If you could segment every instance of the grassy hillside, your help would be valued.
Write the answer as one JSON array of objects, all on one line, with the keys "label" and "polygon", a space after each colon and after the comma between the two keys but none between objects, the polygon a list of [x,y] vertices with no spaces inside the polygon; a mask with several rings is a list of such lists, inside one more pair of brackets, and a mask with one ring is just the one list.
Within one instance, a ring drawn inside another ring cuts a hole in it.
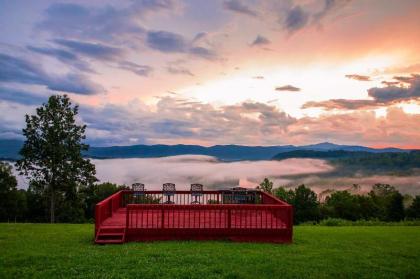
[{"label": "grassy hillside", "polygon": [[308,277],[317,278],[322,277],[332,278],[355,277],[420,278],[420,227],[318,227],[304,226],[295,228],[295,243],[291,245],[261,244],[222,242],[177,242],[131,243],[120,245],[97,246],[92,244],[92,225],[78,225],[62,224],[58,225],[38,224],[0,224],[0,278],[54,278],[58,277],[89,278],[264,278],[292,277],[297,278]]}]

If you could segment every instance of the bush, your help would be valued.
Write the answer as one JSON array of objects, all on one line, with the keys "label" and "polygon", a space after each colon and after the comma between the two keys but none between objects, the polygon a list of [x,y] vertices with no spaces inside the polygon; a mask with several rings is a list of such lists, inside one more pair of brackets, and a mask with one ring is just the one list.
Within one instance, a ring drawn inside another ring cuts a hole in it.
[{"label": "bush", "polygon": [[407,220],[396,222],[390,222],[382,221],[377,219],[363,220],[351,221],[343,219],[337,218],[328,218],[322,220],[318,223],[308,222],[303,223],[302,225],[306,225],[306,226],[310,225],[329,226],[420,226],[420,219],[418,220]]},{"label": "bush", "polygon": [[420,219],[420,195],[417,195],[413,200],[411,204],[407,210],[407,217],[411,219]]},{"label": "bush", "polygon": [[295,224],[297,224],[308,221],[318,221],[320,218],[320,209],[319,204],[316,193],[309,188],[305,187],[305,185],[301,185],[294,190],[287,191],[282,187],[275,189],[274,194],[281,199],[292,205],[294,208],[294,220]]}]

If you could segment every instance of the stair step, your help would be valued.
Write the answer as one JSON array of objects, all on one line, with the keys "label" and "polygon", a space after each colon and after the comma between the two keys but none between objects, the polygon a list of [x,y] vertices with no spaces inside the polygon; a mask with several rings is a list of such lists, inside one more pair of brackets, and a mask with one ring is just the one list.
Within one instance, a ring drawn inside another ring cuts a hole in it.
[{"label": "stair step", "polygon": [[95,243],[100,244],[119,244],[124,243],[125,239],[125,228],[118,227],[116,228],[111,228],[108,227],[104,228],[100,228],[95,239]]},{"label": "stair step", "polygon": [[96,240],[95,242],[98,244],[122,244],[123,242],[123,240]]},{"label": "stair step", "polygon": [[119,233],[111,232],[101,232],[97,235],[100,236],[124,236],[124,232]]},{"label": "stair step", "polygon": [[100,228],[100,232],[124,232],[125,230],[125,228],[118,228],[120,227],[115,228],[111,228],[107,227],[108,228]]}]

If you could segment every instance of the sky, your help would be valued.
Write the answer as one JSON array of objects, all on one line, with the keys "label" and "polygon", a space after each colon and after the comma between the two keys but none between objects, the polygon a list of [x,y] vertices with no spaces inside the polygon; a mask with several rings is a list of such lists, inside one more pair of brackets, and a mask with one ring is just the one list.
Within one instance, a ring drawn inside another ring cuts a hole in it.
[{"label": "sky", "polygon": [[24,114],[31,114],[53,94],[67,94],[80,108],[79,122],[87,125],[87,142],[95,146],[146,144],[184,144],[299,145],[327,142],[382,147],[420,148],[420,21],[418,17],[420,0],[217,0],[134,0],[48,1],[0,0],[0,139],[19,139],[24,125]]}]

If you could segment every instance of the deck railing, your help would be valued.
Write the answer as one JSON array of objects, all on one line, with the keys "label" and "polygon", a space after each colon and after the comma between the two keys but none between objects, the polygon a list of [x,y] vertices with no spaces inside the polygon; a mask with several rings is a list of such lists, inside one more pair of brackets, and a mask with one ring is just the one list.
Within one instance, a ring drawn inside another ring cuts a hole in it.
[{"label": "deck railing", "polygon": [[203,233],[208,236],[219,233],[226,235],[234,234],[243,235],[249,233],[273,235],[280,231],[285,237],[285,242],[291,242],[293,222],[293,210],[290,205],[271,195],[260,191],[253,192],[255,204],[234,204],[235,199],[224,191],[203,191],[201,196],[197,198],[200,204],[192,204],[195,200],[190,191],[177,191],[171,196],[170,203],[162,191],[149,191],[138,193],[128,190],[124,190],[116,193],[96,205],[95,236],[102,224],[107,218],[111,217],[121,208],[125,208],[125,228],[129,235],[161,234],[166,231],[172,233],[177,232],[185,234],[190,233]]},{"label": "deck railing", "polygon": [[180,229],[184,228],[189,229],[284,229],[288,228],[292,225],[291,212],[291,207],[283,205],[260,205],[242,204],[200,205],[194,204],[190,205],[144,204],[130,204],[127,206],[126,223],[126,228],[131,229]]},{"label": "deck railing", "polygon": [[128,194],[126,190],[122,190],[110,196],[104,200],[95,205],[95,235],[96,235],[100,226],[103,222],[105,220],[110,217],[112,217],[113,213],[117,211],[118,209],[122,207],[122,203],[123,197],[124,196]]}]

